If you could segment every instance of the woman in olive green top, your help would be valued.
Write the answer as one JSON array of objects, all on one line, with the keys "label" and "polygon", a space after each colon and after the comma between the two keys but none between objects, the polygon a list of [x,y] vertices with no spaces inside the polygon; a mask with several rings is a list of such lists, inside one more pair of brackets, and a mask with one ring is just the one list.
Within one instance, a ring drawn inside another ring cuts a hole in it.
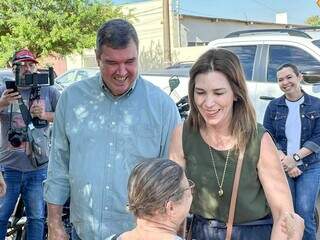
[{"label": "woman in olive green top", "polygon": [[[239,60],[233,52],[223,49],[211,49],[202,55],[193,66],[190,72],[189,92],[190,114],[186,122],[174,131],[170,151],[170,157],[186,168],[187,177],[194,181],[197,187],[191,210],[194,215],[192,227],[192,238],[199,240],[212,239],[225,239],[226,229],[225,224],[228,218],[229,208],[236,164],[240,150],[245,150],[236,206],[232,236],[235,239],[274,239],[278,240],[287,239],[286,231],[281,231],[281,225],[286,214],[290,213],[299,222],[303,221],[300,217],[294,214],[293,206],[289,188],[275,147],[270,136],[261,125],[256,123],[255,112],[249,99],[246,84]],[[302,230],[298,228],[296,236],[290,239],[298,239]]]}]

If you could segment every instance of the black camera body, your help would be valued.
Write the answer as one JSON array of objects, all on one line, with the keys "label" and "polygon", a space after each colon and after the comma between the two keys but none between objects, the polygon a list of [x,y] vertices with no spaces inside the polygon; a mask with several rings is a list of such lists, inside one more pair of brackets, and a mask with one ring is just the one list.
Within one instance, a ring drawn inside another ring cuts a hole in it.
[{"label": "black camera body", "polygon": [[8,134],[8,140],[12,146],[16,148],[21,146],[22,142],[24,142],[28,141],[27,130],[26,128],[19,128],[15,129],[9,129]]},{"label": "black camera body", "polygon": [[[48,69],[43,72],[39,72],[27,74],[25,74],[24,78],[20,78],[20,71],[21,65],[20,63],[16,63],[15,76],[15,83],[16,87],[30,87],[31,89],[30,101],[39,100],[40,100],[40,88],[44,86],[49,86],[54,84],[54,76],[55,76],[54,72],[53,67],[49,67]],[[47,127],[49,123],[45,120],[37,118],[39,117],[35,117],[31,119],[34,126],[34,127],[39,128]],[[26,115],[30,116],[30,113],[28,109],[24,109],[23,111],[20,109],[24,119],[25,121]]]}]

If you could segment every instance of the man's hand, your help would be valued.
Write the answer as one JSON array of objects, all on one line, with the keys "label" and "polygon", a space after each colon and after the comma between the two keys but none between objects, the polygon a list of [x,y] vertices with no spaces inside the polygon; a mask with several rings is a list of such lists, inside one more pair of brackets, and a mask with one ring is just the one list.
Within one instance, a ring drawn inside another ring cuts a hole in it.
[{"label": "man's hand", "polygon": [[0,197],[3,197],[5,195],[6,191],[6,184],[0,171]]},{"label": "man's hand", "polygon": [[21,96],[19,92],[15,91],[12,89],[6,89],[2,94],[0,98],[0,108],[3,108],[8,106],[12,103],[20,98],[21,98]]},{"label": "man's hand", "polygon": [[294,178],[300,176],[303,172],[297,167],[292,168],[291,170],[287,171],[287,174],[290,176],[288,177]]},{"label": "man's hand", "polygon": [[292,158],[293,157],[288,155],[283,158],[281,160],[282,165],[284,170],[287,172],[296,167],[297,165],[296,161]]},{"label": "man's hand", "polygon": [[69,238],[69,237],[64,228],[62,221],[58,222],[60,223],[49,223],[48,226],[48,240],[68,240]]},{"label": "man's hand", "polygon": [[301,240],[303,236],[304,228],[304,220],[298,214],[294,213],[286,213],[283,219],[281,219],[281,230],[287,235],[287,239],[290,240]]},{"label": "man's hand", "polygon": [[32,104],[31,109],[30,107],[30,112],[32,116],[33,117],[37,117],[41,119],[46,120],[46,118],[45,105],[43,100],[35,100]]}]

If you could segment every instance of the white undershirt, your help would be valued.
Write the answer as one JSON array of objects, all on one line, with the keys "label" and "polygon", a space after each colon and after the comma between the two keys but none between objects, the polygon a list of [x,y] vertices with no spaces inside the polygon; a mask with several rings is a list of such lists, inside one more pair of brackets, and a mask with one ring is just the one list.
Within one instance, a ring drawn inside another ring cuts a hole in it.
[{"label": "white undershirt", "polygon": [[304,101],[304,96],[301,97],[301,98],[296,101],[290,101],[286,99],[285,101],[288,108],[289,109],[287,118],[285,126],[285,133],[287,140],[287,155],[291,155],[291,156],[295,153],[300,149],[301,129],[300,107],[300,106]]}]

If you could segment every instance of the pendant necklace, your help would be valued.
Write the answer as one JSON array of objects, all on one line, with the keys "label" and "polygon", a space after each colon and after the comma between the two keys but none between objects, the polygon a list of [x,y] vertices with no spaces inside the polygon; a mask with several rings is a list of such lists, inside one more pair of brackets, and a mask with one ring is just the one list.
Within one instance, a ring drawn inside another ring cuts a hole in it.
[{"label": "pendant necklace", "polygon": [[222,197],[224,193],[223,190],[223,185],[225,177],[225,175],[229,159],[230,150],[228,150],[227,154],[224,168],[221,180],[221,183],[218,176],[216,167],[214,158],[212,152],[211,146],[208,145],[209,150],[212,162],[213,167],[217,182],[219,189],[218,193],[219,197]]}]

